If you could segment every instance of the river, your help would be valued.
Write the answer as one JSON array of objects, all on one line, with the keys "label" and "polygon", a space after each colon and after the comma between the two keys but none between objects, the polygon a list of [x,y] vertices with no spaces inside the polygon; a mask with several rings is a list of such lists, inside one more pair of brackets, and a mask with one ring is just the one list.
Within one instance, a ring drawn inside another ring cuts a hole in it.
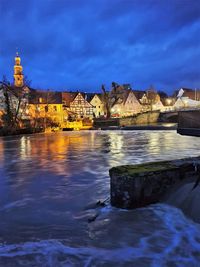
[{"label": "river", "polygon": [[[128,211],[114,208],[109,205],[109,168],[122,164],[130,164],[161,160],[174,159],[199,155],[198,144],[199,138],[180,136],[174,131],[75,131],[58,133],[8,137],[0,137],[0,267],[11,267],[33,266],[41,267],[88,266],[134,266],[138,267],[177,266],[183,267],[200,266],[200,225],[195,223],[188,218],[178,209],[164,204],[156,204],[145,208]],[[104,207],[94,205],[100,200],[108,204]]]}]

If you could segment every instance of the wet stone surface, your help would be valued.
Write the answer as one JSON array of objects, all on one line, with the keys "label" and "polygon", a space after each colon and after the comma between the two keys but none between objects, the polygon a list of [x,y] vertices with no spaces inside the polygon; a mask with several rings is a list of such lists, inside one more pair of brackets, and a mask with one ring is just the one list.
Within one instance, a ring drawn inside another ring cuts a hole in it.
[{"label": "wet stone surface", "polygon": [[[183,182],[187,180],[187,183],[193,181],[198,178],[199,174],[197,167],[200,163],[200,157],[191,158],[180,160],[169,161],[155,162],[146,163],[144,164],[128,165],[111,168],[109,172],[111,180],[110,182],[111,186],[110,192],[111,198],[111,204],[116,207],[123,208],[136,208],[141,207],[161,201],[165,196],[174,187],[179,185],[183,185]],[[187,179],[189,176],[190,180]]]}]

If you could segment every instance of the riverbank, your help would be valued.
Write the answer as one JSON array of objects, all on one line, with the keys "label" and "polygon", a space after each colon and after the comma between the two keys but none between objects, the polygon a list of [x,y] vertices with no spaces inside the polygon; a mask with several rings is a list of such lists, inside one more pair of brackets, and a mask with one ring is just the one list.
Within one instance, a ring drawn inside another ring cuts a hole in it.
[{"label": "riverbank", "polygon": [[143,125],[123,126],[125,127],[117,126],[110,126],[99,128],[98,128],[87,126],[80,128],[74,128],[76,129],[70,128],[65,128],[61,129],[57,128],[48,128],[45,130],[41,128],[39,129],[16,129],[14,130],[0,129],[0,136],[4,136],[21,135],[40,133],[50,133],[66,131],[84,131],[89,130],[93,131],[98,130],[109,130],[113,131],[120,130],[150,130],[148,131],[155,130],[161,131],[164,130],[177,130],[177,124],[175,123],[160,123],[156,124]]},{"label": "riverbank", "polygon": [[[175,123],[157,123],[153,124],[138,125],[126,126],[108,126],[106,127],[98,128],[98,130],[177,130],[177,124]],[[95,130],[97,130],[97,128],[92,128]]]},{"label": "riverbank", "polygon": [[31,134],[40,133],[44,132],[44,129],[42,128],[27,128],[19,129],[5,128],[1,128],[0,131],[0,136],[7,136],[22,135]]}]

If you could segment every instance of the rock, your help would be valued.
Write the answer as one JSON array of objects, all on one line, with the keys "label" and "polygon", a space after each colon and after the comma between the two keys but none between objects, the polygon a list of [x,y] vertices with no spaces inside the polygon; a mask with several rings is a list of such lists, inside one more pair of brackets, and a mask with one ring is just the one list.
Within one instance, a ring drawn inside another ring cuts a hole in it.
[{"label": "rock", "polygon": [[93,215],[88,218],[88,223],[94,222],[101,212],[101,208],[107,207],[106,206],[106,204],[109,198],[108,198],[103,201],[100,200],[94,203],[91,203],[85,207],[85,210],[93,210],[96,212]]},{"label": "rock", "polygon": [[96,213],[95,215],[89,218],[88,219],[88,223],[94,222],[99,215],[99,213]]},{"label": "rock", "polygon": [[93,202],[87,205],[84,209],[86,210],[90,209],[94,209],[102,207],[105,207],[108,200],[109,199],[107,199],[102,201],[100,200],[96,201],[98,202]]}]

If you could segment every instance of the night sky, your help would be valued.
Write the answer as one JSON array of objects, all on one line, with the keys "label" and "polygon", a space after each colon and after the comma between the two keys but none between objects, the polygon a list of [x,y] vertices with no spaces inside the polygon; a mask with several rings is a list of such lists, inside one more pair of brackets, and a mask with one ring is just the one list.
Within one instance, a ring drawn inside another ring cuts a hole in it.
[{"label": "night sky", "polygon": [[200,0],[74,0],[0,0],[0,76],[4,74],[12,81],[14,58],[17,46],[21,57],[25,75],[32,81],[31,86],[36,88],[60,90],[70,90],[99,91],[103,83],[108,89],[112,81],[120,83],[130,83],[134,89],[147,89],[151,84],[158,90],[164,90],[170,93],[175,89],[182,87],[200,88]]}]

